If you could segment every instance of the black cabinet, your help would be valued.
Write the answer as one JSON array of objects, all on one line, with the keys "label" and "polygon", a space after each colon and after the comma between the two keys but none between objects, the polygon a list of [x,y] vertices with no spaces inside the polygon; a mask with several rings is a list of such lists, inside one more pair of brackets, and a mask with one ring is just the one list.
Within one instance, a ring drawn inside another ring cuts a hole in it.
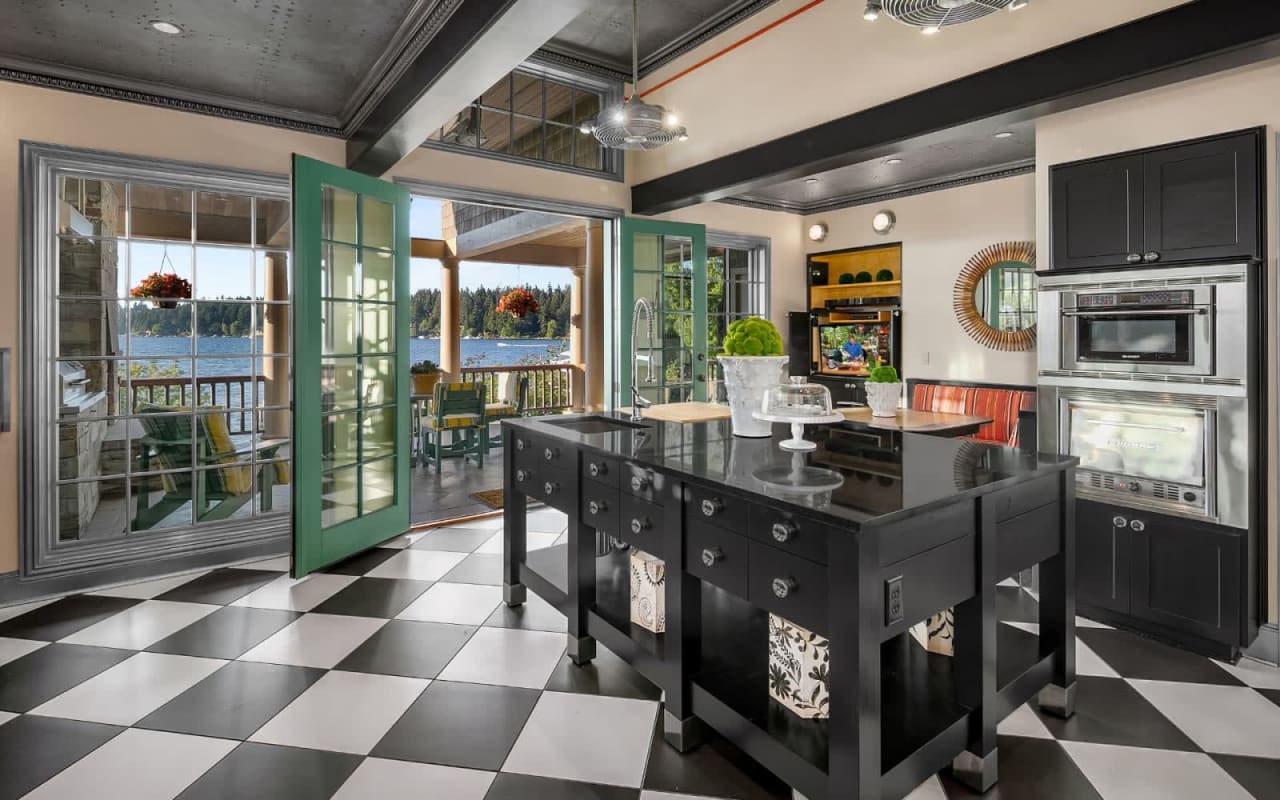
[{"label": "black cabinet", "polygon": [[1161,515],[1134,513],[1131,518],[1132,551],[1130,612],[1133,616],[1212,640],[1233,644],[1242,641],[1241,617],[1245,578],[1242,568],[1244,533]]},{"label": "black cabinet", "polygon": [[861,378],[815,375],[810,376],[811,381],[825,386],[829,389],[834,404],[847,403],[866,404],[865,379]]},{"label": "black cabinet", "polygon": [[1243,629],[1247,580],[1244,567],[1246,532],[1196,521],[1079,499],[1076,510],[1078,600],[1082,607],[1099,608],[1129,616],[1139,628],[1142,621],[1154,623],[1161,634],[1181,633],[1235,647],[1246,643]]},{"label": "black cabinet", "polygon": [[1078,499],[1076,511],[1077,553],[1077,591],[1080,604],[1099,607],[1125,614],[1130,613],[1130,543],[1128,509]]},{"label": "black cabinet", "polygon": [[1085,162],[1055,166],[1051,172],[1052,233],[1050,270],[1093,269],[1147,264],[1262,257],[1260,164],[1262,139],[1260,131],[1245,132]]}]

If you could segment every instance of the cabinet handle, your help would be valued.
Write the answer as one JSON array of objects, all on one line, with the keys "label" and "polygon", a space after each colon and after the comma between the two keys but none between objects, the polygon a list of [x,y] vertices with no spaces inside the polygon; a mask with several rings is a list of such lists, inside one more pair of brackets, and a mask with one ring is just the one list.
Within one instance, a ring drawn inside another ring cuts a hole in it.
[{"label": "cabinet handle", "polygon": [[1125,517],[1116,515],[1113,519],[1113,526],[1119,528],[1123,528],[1128,527],[1128,521]]},{"label": "cabinet handle", "polygon": [[515,477],[517,482],[524,482],[530,477],[527,471],[523,469],[518,469],[515,473]]},{"label": "cabinet handle", "polygon": [[549,482],[544,483],[544,493],[549,496],[553,494],[557,491],[559,487],[559,483]]},{"label": "cabinet handle", "polygon": [[549,447],[544,450],[544,459],[549,462],[555,460],[559,457],[559,452],[558,448],[551,448]]},{"label": "cabinet handle", "polygon": [[1126,256],[1126,261],[1131,264],[1140,263],[1143,259],[1142,255],[1138,253],[1131,253]]},{"label": "cabinet handle", "polygon": [[592,477],[598,477],[607,474],[607,467],[604,463],[592,462],[589,465],[589,472]]},{"label": "cabinet handle", "polygon": [[526,449],[526,441],[523,439],[517,438],[515,443],[517,451],[522,451]]},{"label": "cabinet handle", "polygon": [[1142,533],[1145,529],[1145,523],[1141,520],[1135,519],[1131,521],[1129,526],[1132,531]]},{"label": "cabinet handle", "polygon": [[700,508],[703,515],[707,517],[711,517],[723,510],[724,506],[723,502],[718,498],[709,498],[701,500]]},{"label": "cabinet handle", "polygon": [[780,599],[785,599],[797,589],[797,582],[791,577],[775,578],[772,582],[772,590],[775,596]]},{"label": "cabinet handle", "polygon": [[631,520],[630,527],[633,534],[640,534],[651,528],[651,521],[646,517],[644,518],[634,518]]},{"label": "cabinet handle", "polygon": [[634,476],[631,478],[630,485],[632,490],[638,492],[647,490],[649,487],[649,482],[647,478],[640,476]]},{"label": "cabinet handle", "polygon": [[1157,261],[1161,258],[1160,253],[1153,251],[1149,251],[1143,255],[1143,261],[1149,263]]},{"label": "cabinet handle", "polygon": [[771,530],[772,536],[777,542],[782,543],[787,542],[793,538],[797,531],[797,526],[791,522],[779,522],[773,524]]},{"label": "cabinet handle", "polygon": [[704,548],[701,555],[701,560],[705,566],[709,567],[713,566],[724,558],[723,552],[717,547]]},{"label": "cabinet handle", "polygon": [[588,510],[591,515],[599,515],[608,509],[606,501],[597,501],[593,500],[588,503]]}]

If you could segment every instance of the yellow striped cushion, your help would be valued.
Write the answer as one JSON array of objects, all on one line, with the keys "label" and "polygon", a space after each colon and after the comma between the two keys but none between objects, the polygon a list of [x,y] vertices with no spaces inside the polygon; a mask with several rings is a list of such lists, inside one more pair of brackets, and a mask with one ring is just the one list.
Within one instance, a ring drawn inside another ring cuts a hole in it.
[{"label": "yellow striped cushion", "polygon": [[[238,464],[242,461],[235,453],[236,447],[230,436],[226,417],[224,413],[204,414],[201,418],[214,456],[219,464]],[[211,475],[222,483],[222,489],[227,493],[233,495],[241,495],[251,490],[252,486],[251,472],[247,466],[231,466],[214,471]]]},{"label": "yellow striped cushion", "polygon": [[429,426],[433,429],[451,429],[473,427],[481,424],[481,415],[475,414],[453,414],[449,415],[445,415],[443,419],[433,418],[428,419]]},{"label": "yellow striped cushion", "polygon": [[517,410],[515,406],[508,403],[500,403],[489,403],[485,405],[485,416],[490,418],[499,417],[516,416]]}]

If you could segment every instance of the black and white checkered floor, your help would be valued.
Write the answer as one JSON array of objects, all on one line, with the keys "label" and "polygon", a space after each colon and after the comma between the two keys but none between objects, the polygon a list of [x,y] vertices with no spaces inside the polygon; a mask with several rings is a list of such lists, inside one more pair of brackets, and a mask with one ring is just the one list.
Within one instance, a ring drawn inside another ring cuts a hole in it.
[{"label": "black and white checkered floor", "polygon": [[[788,790],[720,739],[682,757],[654,737],[660,706],[658,691],[607,651],[589,668],[575,669],[564,656],[564,618],[536,597],[518,611],[500,605],[500,519],[406,536],[297,583],[284,576],[285,558],[0,610],[0,799],[359,798],[674,800],[687,797],[754,798],[790,797]],[[1230,667],[1111,629],[1090,626],[1079,630],[1079,712],[1065,723],[1024,706],[1001,725],[998,800],[1239,800],[1280,798],[1280,670],[1248,662]],[[530,547],[552,546],[564,531],[564,516],[541,509],[530,514]],[[1002,618],[1013,624],[1034,626],[1035,602],[1015,586],[1001,589]],[[970,795],[944,775],[922,784],[910,800],[952,800]]]}]

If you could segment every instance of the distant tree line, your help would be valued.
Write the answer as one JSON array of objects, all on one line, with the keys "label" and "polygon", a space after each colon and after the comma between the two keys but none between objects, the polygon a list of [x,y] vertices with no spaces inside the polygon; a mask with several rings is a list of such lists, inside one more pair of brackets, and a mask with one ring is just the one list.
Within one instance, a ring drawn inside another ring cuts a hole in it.
[{"label": "distant tree line", "polygon": [[[215,299],[196,302],[196,328],[198,336],[217,336],[242,337],[253,333],[252,304],[248,302],[224,302],[233,298]],[[150,302],[134,302],[131,307],[129,329],[133,335],[170,336],[191,336],[190,303],[182,302],[174,309],[155,308]],[[247,301],[251,298],[234,298],[238,301]]]},{"label": "distant tree line", "polygon": [[[526,315],[518,319],[495,311],[499,298],[516,287],[506,287],[463,289],[460,293],[460,327],[462,336],[485,338],[556,338],[568,335],[570,322],[571,288],[566,286],[550,286],[540,288],[527,285],[523,287],[532,293],[540,306],[539,312]],[[415,291],[411,298],[411,331],[416,335],[434,338],[440,336],[440,291],[432,288]]]}]

